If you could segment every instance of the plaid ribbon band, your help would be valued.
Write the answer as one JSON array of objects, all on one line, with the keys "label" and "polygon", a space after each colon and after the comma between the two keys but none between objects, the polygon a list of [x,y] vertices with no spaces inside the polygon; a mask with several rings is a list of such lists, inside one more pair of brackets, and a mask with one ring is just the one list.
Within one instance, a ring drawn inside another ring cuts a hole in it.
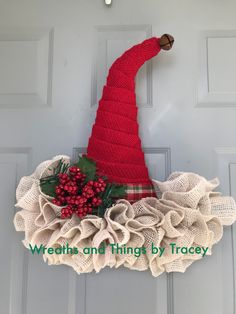
[{"label": "plaid ribbon band", "polygon": [[128,185],[126,189],[127,195],[126,194],[126,199],[131,203],[135,202],[142,199],[142,198],[149,197],[157,197],[154,189],[152,185],[145,185],[139,184],[141,185]]}]

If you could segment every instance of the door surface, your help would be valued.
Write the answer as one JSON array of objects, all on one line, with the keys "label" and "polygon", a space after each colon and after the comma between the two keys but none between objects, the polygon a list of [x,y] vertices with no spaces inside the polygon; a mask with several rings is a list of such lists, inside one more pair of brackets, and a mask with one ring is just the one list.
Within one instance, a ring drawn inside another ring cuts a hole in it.
[{"label": "door surface", "polygon": [[213,255],[195,263],[183,274],[175,273],[154,278],[147,272],[106,269],[98,274],[78,275],[66,266],[47,266],[39,256],[32,256],[21,244],[22,235],[15,232],[12,221],[14,215],[15,189],[20,177],[31,173],[37,164],[58,154],[66,154],[74,157],[86,147],[107,71],[114,59],[131,46],[149,37],[170,33],[175,37],[175,45],[170,52],[160,54],[142,68],[138,75],[136,85],[141,137],[152,177],[164,180],[172,170],[197,172],[208,178],[220,176],[222,192],[236,196],[236,18],[236,2],[232,0],[182,0],[178,1],[140,0],[113,0],[111,7],[106,7],[103,0],[0,0],[0,201],[0,247],[1,251],[0,314],[119,314],[123,313],[136,314],[235,314],[235,255],[236,231],[235,227],[225,229],[224,238],[213,249]]}]

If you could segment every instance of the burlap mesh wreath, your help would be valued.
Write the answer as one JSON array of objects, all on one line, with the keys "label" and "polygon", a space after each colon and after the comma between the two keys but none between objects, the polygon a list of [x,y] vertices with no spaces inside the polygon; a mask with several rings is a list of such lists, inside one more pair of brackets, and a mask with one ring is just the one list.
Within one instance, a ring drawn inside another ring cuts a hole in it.
[{"label": "burlap mesh wreath", "polygon": [[81,219],[74,214],[71,219],[61,219],[59,214],[62,207],[52,204],[52,198],[42,193],[39,182],[41,178],[49,174],[62,157],[68,164],[71,160],[66,156],[56,156],[54,159],[41,163],[31,176],[23,177],[20,182],[16,192],[17,202],[16,206],[22,209],[15,214],[14,222],[16,230],[25,232],[24,244],[28,249],[30,245],[43,245],[56,248],[66,244],[72,247],[94,247],[99,248],[102,243],[115,243],[132,247],[146,247],[148,252],[152,243],[156,246],[162,246],[167,248],[161,257],[151,254],[143,254],[137,257],[132,254],[112,254],[109,246],[104,255],[96,254],[86,255],[80,249],[78,254],[44,254],[44,259],[50,265],[64,264],[72,267],[78,273],[98,272],[106,266],[117,268],[121,266],[140,271],[150,269],[153,276],[158,276],[164,272],[171,272],[175,271],[182,272],[196,260],[200,259],[202,256],[198,254],[171,254],[169,243],[174,242],[180,246],[192,246],[209,247],[207,254],[211,254],[212,246],[221,239],[224,225],[230,225],[236,221],[236,208],[235,201],[230,197],[224,197],[213,190],[220,184],[217,179],[209,181],[197,174],[176,172],[171,175],[166,182],[153,181],[157,194],[162,195],[160,199],[152,197],[142,199],[132,205],[126,200],[119,200],[111,207],[107,209],[103,218],[91,214]]}]

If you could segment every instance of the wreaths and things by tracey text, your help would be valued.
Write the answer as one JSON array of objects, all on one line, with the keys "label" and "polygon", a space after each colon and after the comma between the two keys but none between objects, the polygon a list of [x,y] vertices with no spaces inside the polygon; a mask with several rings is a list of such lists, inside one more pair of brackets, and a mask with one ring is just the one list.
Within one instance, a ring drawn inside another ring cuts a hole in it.
[{"label": "wreaths and things by tracey text", "polygon": [[[29,244],[29,247],[32,254],[46,254],[44,253],[53,254],[58,254],[56,255],[65,254],[75,255],[81,253],[85,255],[95,254],[99,254],[104,255],[109,247],[111,253],[114,254],[129,255],[131,254],[137,257],[141,256],[143,254],[150,254],[155,255],[160,257],[167,251],[167,247],[156,246],[152,242],[151,247],[148,251],[145,246],[139,247],[127,247],[126,245],[112,244],[102,245],[98,248],[94,247],[86,247],[82,248],[74,247],[70,247],[68,243],[66,245],[58,247],[47,247],[41,244],[40,246],[34,245]],[[209,249],[209,247],[195,246],[189,246],[191,247],[183,246],[177,246],[176,243],[170,243],[168,253],[177,255],[178,254],[184,254],[182,255],[191,254],[196,254],[200,255],[204,257]]]}]

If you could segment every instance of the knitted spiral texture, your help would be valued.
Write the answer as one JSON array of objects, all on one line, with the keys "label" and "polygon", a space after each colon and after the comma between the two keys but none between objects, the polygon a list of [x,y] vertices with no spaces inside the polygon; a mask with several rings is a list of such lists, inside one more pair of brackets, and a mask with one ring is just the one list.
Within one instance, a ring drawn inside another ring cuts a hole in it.
[{"label": "knitted spiral texture", "polygon": [[155,56],[161,51],[159,40],[161,39],[152,37],[139,44],[134,46],[121,55],[111,66],[98,108],[95,122],[92,129],[92,133],[88,143],[87,156],[95,161],[100,174],[105,175],[110,181],[127,186],[127,194],[126,199],[132,202],[136,201],[144,197],[156,196],[147,169],[139,135],[139,126],[137,120],[137,110],[135,90],[135,78],[138,71],[145,62]]}]

